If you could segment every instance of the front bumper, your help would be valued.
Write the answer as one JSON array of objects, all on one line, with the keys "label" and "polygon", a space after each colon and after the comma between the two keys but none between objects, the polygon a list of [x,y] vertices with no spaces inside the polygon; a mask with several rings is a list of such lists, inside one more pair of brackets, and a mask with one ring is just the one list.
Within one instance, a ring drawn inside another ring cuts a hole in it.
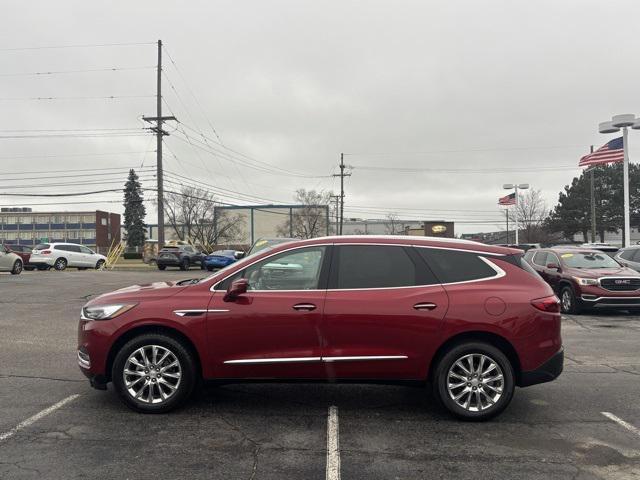
[{"label": "front bumper", "polygon": [[535,370],[522,372],[517,386],[524,387],[552,381],[558,377],[563,372],[564,356],[564,349],[562,348],[548,360]]},{"label": "front bumper", "polygon": [[640,296],[602,296],[590,294],[582,294],[581,297],[582,305],[586,307],[613,308],[640,308]]}]

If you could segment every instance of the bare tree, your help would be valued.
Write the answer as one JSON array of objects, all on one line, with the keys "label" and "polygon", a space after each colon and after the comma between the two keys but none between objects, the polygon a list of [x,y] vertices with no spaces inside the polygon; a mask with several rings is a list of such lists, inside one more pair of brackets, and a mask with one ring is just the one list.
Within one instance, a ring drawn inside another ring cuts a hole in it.
[{"label": "bare tree", "polygon": [[178,239],[192,241],[206,247],[222,243],[231,243],[238,235],[240,222],[238,216],[233,216],[227,212],[216,208],[219,204],[213,194],[209,191],[193,187],[182,187],[181,192],[165,192],[165,212],[167,222],[174,231]]},{"label": "bare tree", "polygon": [[[519,194],[517,212],[519,225],[520,241],[531,243],[543,242],[548,235],[544,227],[544,223],[548,216],[549,210],[540,190],[531,189],[525,194]],[[515,227],[515,208],[509,211],[509,220]]]},{"label": "bare tree", "polygon": [[385,230],[387,235],[397,235],[404,234],[405,230],[404,225],[400,222],[397,214],[393,213],[386,214]]},{"label": "bare tree", "polygon": [[328,224],[327,211],[327,207],[330,201],[331,192],[323,192],[321,191],[300,189],[296,191],[295,198],[296,203],[300,204],[299,208],[294,209],[292,213],[277,230],[278,234],[285,237],[291,236],[304,239],[318,237],[326,234]]}]

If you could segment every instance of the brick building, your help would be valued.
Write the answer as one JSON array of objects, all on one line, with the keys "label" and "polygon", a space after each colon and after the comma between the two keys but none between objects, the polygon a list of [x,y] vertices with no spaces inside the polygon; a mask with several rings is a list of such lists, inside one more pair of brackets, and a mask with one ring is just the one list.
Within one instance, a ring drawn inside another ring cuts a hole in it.
[{"label": "brick building", "polygon": [[42,241],[53,242],[71,242],[93,247],[100,251],[107,250],[113,241],[120,242],[121,219],[119,214],[101,211],[49,212],[35,212],[28,208],[1,208],[0,213],[0,243],[25,245],[32,246]]}]

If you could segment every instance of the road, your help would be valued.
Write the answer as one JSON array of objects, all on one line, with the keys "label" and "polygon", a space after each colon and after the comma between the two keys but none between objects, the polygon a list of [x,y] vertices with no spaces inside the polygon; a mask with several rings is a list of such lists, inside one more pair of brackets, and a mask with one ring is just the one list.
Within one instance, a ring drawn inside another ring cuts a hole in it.
[{"label": "road", "polygon": [[[63,272],[26,272],[19,276],[0,275],[0,479],[82,479],[86,478],[149,479],[336,479],[336,467],[342,479],[640,479],[640,317],[612,312],[563,318],[566,370],[556,382],[518,390],[510,407],[497,419],[482,424],[457,422],[433,401],[426,389],[397,386],[282,384],[207,386],[189,406],[168,415],[139,415],[122,406],[111,388],[105,392],[92,390],[77,368],[75,357],[77,320],[81,305],[92,296],[121,287],[158,280],[186,278],[186,272],[107,272],[70,270]],[[328,422],[330,407],[334,407],[332,422]],[[201,276],[195,269],[189,276]]]}]

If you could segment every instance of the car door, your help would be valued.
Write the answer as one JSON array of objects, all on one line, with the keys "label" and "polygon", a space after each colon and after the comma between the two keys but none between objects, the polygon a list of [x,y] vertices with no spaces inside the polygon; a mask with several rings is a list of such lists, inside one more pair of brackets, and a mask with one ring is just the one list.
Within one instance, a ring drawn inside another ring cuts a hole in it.
[{"label": "car door", "polygon": [[548,253],[545,251],[541,251],[535,253],[532,260],[532,266],[544,280],[548,282],[547,267],[546,269],[547,261],[547,257]]},{"label": "car door", "polygon": [[[211,363],[210,368],[217,378],[322,378],[320,325],[322,317],[326,293],[326,283],[330,246],[322,245],[298,248],[275,254],[254,263],[217,285],[208,307],[207,322],[207,334]],[[248,291],[233,301],[224,301],[224,295],[229,284],[240,277],[248,281]]]},{"label": "car door", "polygon": [[95,254],[92,250],[87,247],[83,246],[79,246],[80,252],[82,259],[83,265],[86,267],[95,267],[97,263],[97,259]]},{"label": "car door", "polygon": [[447,294],[432,273],[411,247],[398,245],[384,245],[366,244],[343,245],[335,244],[322,326],[323,346],[322,353],[326,376],[331,379],[413,379],[426,377],[427,360],[433,354],[441,324],[448,307]]},{"label": "car door", "polygon": [[[554,290],[554,291],[558,291],[560,281],[562,277],[560,260],[556,254],[552,252],[547,252],[544,269],[545,279]],[[559,267],[556,269],[546,267],[550,264],[554,264]]]},{"label": "car door", "polygon": [[13,266],[14,261],[13,256],[9,254],[8,249],[4,245],[0,244],[0,271],[10,271]]}]

